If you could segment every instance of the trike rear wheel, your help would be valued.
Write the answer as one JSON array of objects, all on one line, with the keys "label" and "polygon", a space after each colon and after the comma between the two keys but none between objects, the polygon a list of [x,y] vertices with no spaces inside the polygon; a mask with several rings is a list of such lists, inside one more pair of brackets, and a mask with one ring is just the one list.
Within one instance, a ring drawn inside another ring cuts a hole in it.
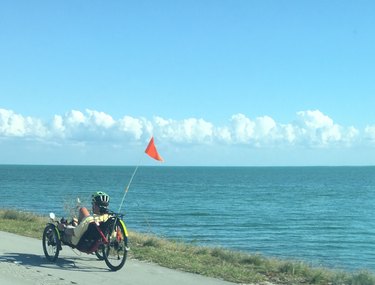
[{"label": "trike rear wheel", "polygon": [[99,247],[95,252],[96,255],[99,260],[104,260],[104,255],[103,253],[104,249],[103,245],[100,245]]}]

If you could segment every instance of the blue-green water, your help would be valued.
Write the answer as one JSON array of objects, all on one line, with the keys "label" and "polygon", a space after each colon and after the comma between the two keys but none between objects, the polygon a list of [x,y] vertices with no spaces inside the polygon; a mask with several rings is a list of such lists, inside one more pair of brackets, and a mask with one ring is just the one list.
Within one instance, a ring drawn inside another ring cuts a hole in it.
[{"label": "blue-green water", "polygon": [[[348,270],[367,269],[375,272],[375,167],[228,167],[164,167],[140,167],[131,185],[122,210],[126,212],[126,220],[128,229],[145,232],[151,232],[161,236],[211,246],[218,246],[276,257],[302,260],[313,264]],[[126,186],[135,168],[131,167],[57,166],[10,166],[2,165],[0,169],[0,208],[14,208],[46,214],[52,211],[59,215],[68,216],[65,208],[74,205],[75,197],[80,197],[88,206],[90,194],[98,189],[108,192],[112,199],[111,208],[117,211]]]}]

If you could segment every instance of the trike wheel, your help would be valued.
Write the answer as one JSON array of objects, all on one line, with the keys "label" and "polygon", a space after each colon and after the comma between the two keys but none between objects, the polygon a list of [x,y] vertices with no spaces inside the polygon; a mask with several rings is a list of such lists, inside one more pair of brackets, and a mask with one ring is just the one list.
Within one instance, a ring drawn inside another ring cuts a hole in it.
[{"label": "trike wheel", "polygon": [[106,236],[108,243],[103,245],[103,251],[104,259],[107,265],[111,270],[116,271],[120,269],[124,266],[127,256],[128,247],[127,246],[127,238],[126,234],[125,229],[120,220],[117,220],[114,226],[110,225],[108,230]]},{"label": "trike wheel", "polygon": [[48,225],[44,230],[42,240],[43,250],[46,257],[49,261],[54,262],[58,257],[60,249],[61,244],[59,238],[58,233],[55,226],[53,225]]}]

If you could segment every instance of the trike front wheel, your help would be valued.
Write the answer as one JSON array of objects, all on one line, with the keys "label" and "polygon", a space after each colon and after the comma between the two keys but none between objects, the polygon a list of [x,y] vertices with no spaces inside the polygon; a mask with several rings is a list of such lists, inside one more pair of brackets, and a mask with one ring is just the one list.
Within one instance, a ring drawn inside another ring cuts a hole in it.
[{"label": "trike front wheel", "polygon": [[107,265],[111,270],[116,271],[120,269],[124,266],[127,257],[128,247],[128,240],[126,230],[124,224],[120,220],[116,220],[115,226],[110,225],[108,230],[106,236],[108,243],[103,245],[103,256],[105,261]]},{"label": "trike front wheel", "polygon": [[49,261],[54,262],[58,257],[61,245],[56,227],[54,225],[50,224],[45,227],[43,234],[42,240],[43,250],[46,257]]}]

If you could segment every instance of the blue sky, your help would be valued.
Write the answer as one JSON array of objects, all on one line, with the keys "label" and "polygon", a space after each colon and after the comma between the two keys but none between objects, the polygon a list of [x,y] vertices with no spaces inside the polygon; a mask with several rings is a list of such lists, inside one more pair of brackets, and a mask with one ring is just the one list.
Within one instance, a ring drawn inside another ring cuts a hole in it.
[{"label": "blue sky", "polygon": [[132,165],[158,163],[144,157],[143,152],[152,134],[166,165],[261,165],[375,165],[375,118],[373,114],[375,103],[374,91],[375,49],[375,3],[371,1],[209,1],[15,1],[0,2],[0,163]]}]

